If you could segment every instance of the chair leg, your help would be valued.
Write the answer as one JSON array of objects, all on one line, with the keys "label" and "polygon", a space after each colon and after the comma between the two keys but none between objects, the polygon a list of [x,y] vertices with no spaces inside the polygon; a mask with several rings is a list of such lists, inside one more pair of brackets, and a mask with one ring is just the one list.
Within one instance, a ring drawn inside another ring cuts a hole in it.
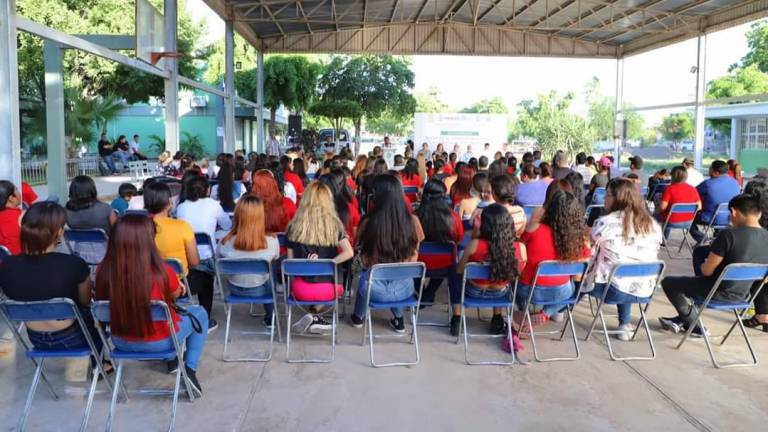
[{"label": "chair leg", "polygon": [[291,305],[286,304],[287,313],[287,317],[286,340],[286,361],[290,362],[290,347],[291,339],[292,317],[292,309]]},{"label": "chair leg", "polygon": [[23,431],[34,399],[35,393],[41,377],[44,363],[44,359],[40,359],[35,370],[32,382],[30,386],[23,410],[21,418],[19,421],[18,428],[19,431]]},{"label": "chair leg", "polygon": [[[231,315],[232,307],[230,304],[226,304],[225,307],[226,318],[225,327],[225,335],[223,347],[222,360],[225,361],[227,360],[227,354],[230,337],[229,335],[230,331],[231,321]],[[251,304],[251,309],[253,306]]]},{"label": "chair leg", "polygon": [[[100,368],[97,367],[92,370],[92,378],[91,383],[83,416],[80,429],[81,432],[85,431],[87,426],[96,388],[98,382],[98,378],[101,373]],[[105,381],[109,384],[108,378],[104,375]],[[100,362],[100,359],[96,359],[97,362]]]},{"label": "chair leg", "polygon": [[118,360],[117,365],[117,370],[115,378],[114,388],[112,393],[106,426],[106,431],[111,432],[112,430],[114,420],[115,410],[119,389],[121,387],[121,383],[123,368],[123,362]]},{"label": "chair leg", "polygon": [[580,349],[578,345],[578,340],[572,314],[569,306],[566,311],[567,315],[567,320],[561,333],[561,341],[567,327],[570,327],[574,341],[575,357],[559,357],[543,358],[539,356],[535,340],[535,333],[530,312],[526,310],[525,317],[528,323],[530,331],[530,336],[535,360],[538,362],[571,361],[580,359]]},{"label": "chair leg", "polygon": [[[751,363],[733,363],[725,365],[720,364],[717,360],[712,349],[708,336],[704,332],[704,340],[711,360],[715,368],[723,368],[740,367],[753,366],[757,365],[758,361],[757,357],[745,327],[741,321],[741,316],[737,310],[733,310],[736,321],[735,325],[738,326],[745,340],[747,346],[749,350],[752,361]],[[702,328],[704,328],[701,318],[699,318],[699,322]]]},{"label": "chair leg", "polygon": [[372,311],[368,309],[368,313],[366,317],[366,322],[365,326],[367,327],[369,343],[369,347],[370,357],[371,366],[377,367],[374,356],[374,337],[372,321]]},{"label": "chair leg", "polygon": [[[175,382],[173,393],[171,415],[171,419],[169,427],[169,432],[174,430],[175,426],[176,413],[177,413],[178,398],[180,389],[180,385],[182,377],[182,370],[183,366],[181,363],[176,373],[176,377]],[[186,374],[185,377],[186,380]]]}]

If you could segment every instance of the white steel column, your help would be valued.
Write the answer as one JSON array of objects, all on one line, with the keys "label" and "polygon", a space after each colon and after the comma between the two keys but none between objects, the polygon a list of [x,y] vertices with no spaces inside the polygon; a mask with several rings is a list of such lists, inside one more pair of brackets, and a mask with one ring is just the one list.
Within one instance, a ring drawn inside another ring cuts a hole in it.
[{"label": "white steel column", "polygon": [[0,179],[11,180],[21,191],[20,130],[18,77],[17,42],[16,9],[15,0],[0,0],[0,57],[3,61],[0,61]]},{"label": "white steel column", "polygon": [[46,99],[45,97],[46,127],[47,161],[46,178],[49,195],[54,195],[63,200],[68,194],[66,165],[68,148],[66,140],[65,121],[65,110],[63,72],[63,48],[58,42],[45,41],[43,45],[44,57],[45,83]]},{"label": "white steel column", "polygon": [[224,102],[225,106],[224,125],[224,144],[223,148],[225,153],[234,153],[235,147],[235,108],[234,106],[236,95],[234,80],[234,31],[233,22],[230,18],[225,21],[225,93]]},{"label": "white steel column", "polygon": [[616,65],[616,77],[614,123],[614,156],[617,168],[620,169],[621,162],[620,158],[621,154],[621,150],[623,143],[624,127],[620,125],[624,118],[623,108],[624,72],[624,58],[618,58]]},{"label": "white steel column", "polygon": [[698,43],[696,73],[696,96],[695,127],[694,160],[696,169],[701,170],[703,157],[705,133],[705,108],[704,101],[706,81],[706,34],[700,34],[697,41]]},{"label": "white steel column", "polygon": [[264,68],[263,51],[259,50],[257,53],[257,111],[257,152],[266,152],[265,144],[264,125]]},{"label": "white steel column", "polygon": [[742,125],[743,121],[737,117],[733,117],[731,120],[731,132],[729,150],[729,158],[734,159],[738,159],[738,150],[740,147],[740,140],[742,136]]},{"label": "white steel column", "polygon": [[[165,134],[166,150],[174,153],[179,150],[180,146],[179,142],[178,75],[178,67],[177,58],[171,57],[165,57],[165,68],[170,74],[169,78],[165,80],[165,90],[164,94],[165,102]],[[177,0],[164,0],[164,21],[165,43],[164,50],[168,52],[175,52],[177,49]]]}]

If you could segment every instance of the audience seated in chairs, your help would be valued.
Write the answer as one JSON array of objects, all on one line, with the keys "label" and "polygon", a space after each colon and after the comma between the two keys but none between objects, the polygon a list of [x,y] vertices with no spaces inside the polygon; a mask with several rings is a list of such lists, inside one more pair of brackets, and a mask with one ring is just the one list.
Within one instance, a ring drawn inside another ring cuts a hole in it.
[{"label": "audience seated in chairs", "polygon": [[[288,252],[288,258],[305,259],[332,259],[338,265],[353,258],[354,252],[343,224],[337,214],[331,190],[323,182],[312,182],[306,189],[295,216],[286,229]],[[334,286],[333,277],[317,277],[293,277],[290,289],[295,299],[301,301],[327,301],[343,294],[343,285]],[[293,324],[293,332],[304,333],[322,334],[331,330],[332,325],[321,316],[319,310],[311,310]]]},{"label": "audience seated in chairs", "polygon": [[[190,179],[187,185],[186,200],[176,208],[176,217],[180,220],[187,221],[195,233],[203,233],[208,235],[215,245],[215,234],[217,229],[226,230],[231,228],[232,222],[229,216],[224,210],[218,201],[208,197],[209,189],[209,183],[206,177],[199,175]],[[216,251],[205,245],[198,245],[198,251],[201,262],[200,268],[213,274],[213,267],[212,260]]]},{"label": "audience seated in chairs", "polygon": [[329,187],[333,195],[335,209],[338,216],[344,225],[351,245],[355,243],[355,239],[360,220],[359,204],[357,199],[347,184],[347,177],[342,168],[334,168],[327,174],[320,177],[319,181]]},{"label": "audience seated in chairs", "polygon": [[[55,252],[56,244],[62,237],[67,217],[65,209],[56,203],[44,201],[32,205],[24,215],[21,222],[21,254],[5,258],[0,265],[0,285],[8,298],[17,301],[42,301],[57,298],[69,298],[77,304],[84,321],[97,350],[101,350],[101,341],[94,327],[89,308],[91,297],[91,284],[89,267],[83,259],[77,256]],[[31,321],[26,324],[28,338],[35,347],[42,349],[69,349],[89,346],[80,328],[73,320],[53,320],[51,321]],[[105,363],[105,368],[111,370],[111,366]]]},{"label": "audience seated in chairs", "polygon": [[260,198],[265,208],[266,222],[266,233],[271,234],[285,232],[288,224],[296,213],[297,209],[293,201],[283,195],[278,188],[278,184],[273,174],[268,170],[257,170],[253,176],[253,183],[252,194]]},{"label": "audience seated in chairs", "polygon": [[[701,199],[697,190],[687,182],[688,171],[682,166],[676,166],[671,171],[671,184],[665,189],[657,206],[655,214],[658,221],[664,224],[667,220],[668,214],[674,204],[696,204],[701,210]],[[690,220],[686,214],[673,214],[668,223],[676,223]],[[670,233],[663,233],[666,236]]]},{"label": "audience seated in chairs", "polygon": [[[615,178],[609,182],[606,191],[605,210],[607,214],[597,219],[591,232],[591,238],[593,246],[597,252],[594,262],[587,276],[587,280],[594,283],[593,296],[601,297],[606,287],[613,266],[619,263],[637,263],[652,262],[656,260],[662,239],[660,226],[650,216],[646,210],[644,200],[633,183],[626,178]],[[631,308],[634,297],[649,297],[655,289],[655,278],[648,279],[626,278],[617,281],[617,285],[613,287],[618,293],[611,298],[620,302],[624,296],[628,303],[617,305],[619,322],[617,338],[625,341],[630,339],[634,331],[631,324]],[[586,283],[583,291],[590,290],[590,283]]]},{"label": "audience seated in chairs", "polygon": [[[111,225],[115,223],[117,216],[109,205],[98,200],[96,185],[92,177],[81,175],[75,177],[71,182],[69,188],[69,199],[65,206],[67,211],[67,226],[71,229],[89,230],[94,229],[99,229],[109,234]],[[99,263],[106,252],[104,244],[86,243],[77,243],[74,252],[81,256],[89,263]]]},{"label": "audience seated in chairs", "polygon": [[716,160],[711,163],[709,170],[710,178],[699,184],[696,188],[701,198],[701,210],[697,215],[696,219],[689,232],[695,241],[700,242],[704,239],[705,235],[698,227],[698,224],[709,224],[715,214],[719,204],[729,202],[734,197],[740,193],[741,188],[735,179],[728,175],[728,167],[727,163],[721,160]]},{"label": "audience seated in chairs", "polygon": [[[350,318],[352,326],[362,329],[368,306],[365,302],[367,291],[371,289],[371,300],[384,302],[399,301],[414,295],[414,282],[400,280],[387,282],[377,281],[371,286],[367,286],[368,280],[368,269],[375,264],[413,262],[417,260],[419,243],[425,238],[419,218],[411,214],[407,206],[400,181],[393,175],[385,174],[376,176],[372,184],[374,207],[362,220],[358,234],[358,241],[360,252],[360,258],[365,269],[361,274],[353,314]],[[394,317],[389,323],[396,333],[405,333],[405,328],[402,309],[394,308],[392,312]]]},{"label": "audience seated in chairs", "polygon": [[[219,255],[223,258],[227,258],[271,261],[279,257],[280,247],[276,236],[267,236],[265,229],[265,213],[264,206],[260,199],[250,194],[241,198],[235,208],[234,221],[232,228],[222,240],[218,250]],[[259,297],[271,294],[272,290],[267,275],[234,275],[225,282],[229,284],[229,290],[233,295]],[[265,312],[264,325],[271,328],[273,309],[273,304],[264,304]]]},{"label": "audience seated in chairs", "polygon": [[[491,178],[492,195],[494,202],[503,206],[509,212],[513,222],[515,231],[518,236],[523,232],[527,223],[527,219],[523,208],[515,204],[516,192],[516,180],[510,176],[505,174]],[[479,228],[476,224],[474,228],[476,233]]]},{"label": "audience seated in chairs", "polygon": [[5,247],[12,255],[16,255],[20,254],[22,250],[21,241],[21,229],[20,224],[23,213],[21,206],[22,202],[20,193],[13,183],[3,180],[0,183],[0,245]]},{"label": "audience seated in chairs", "polygon": [[[670,302],[677,310],[678,316],[660,318],[661,325],[666,329],[678,333],[689,329],[698,313],[692,299],[706,297],[722,271],[728,265],[734,263],[747,263],[768,264],[768,232],[760,225],[761,211],[759,200],[751,195],[743,194],[735,197],[729,201],[730,217],[732,228],[724,230],[718,235],[708,249],[697,248],[694,258],[694,277],[684,276],[668,276],[662,282],[662,286]],[[750,295],[751,284],[734,281],[727,281],[722,283],[712,300],[733,301],[742,301]],[[757,314],[752,321],[745,323],[751,327],[762,326],[768,313],[768,297],[762,294],[755,301]],[[697,325],[692,332],[693,336],[702,336],[704,330]]]},{"label": "audience seated in chairs", "polygon": [[[184,287],[179,282],[175,273],[163,260],[153,241],[156,229],[152,219],[140,214],[128,214],[120,219],[111,232],[107,254],[96,272],[96,300],[110,300],[110,331],[116,348],[126,351],[166,351],[174,348],[167,323],[158,321],[153,322],[150,305],[152,300],[164,301],[170,308],[178,340],[186,340],[186,352],[183,360],[186,374],[191,384],[198,393],[202,394],[202,388],[196,375],[207,337],[208,315],[202,307],[195,305],[188,306],[184,314],[177,312],[173,305],[176,298],[183,294]],[[168,363],[169,373],[175,372],[178,367],[180,358]]]}]

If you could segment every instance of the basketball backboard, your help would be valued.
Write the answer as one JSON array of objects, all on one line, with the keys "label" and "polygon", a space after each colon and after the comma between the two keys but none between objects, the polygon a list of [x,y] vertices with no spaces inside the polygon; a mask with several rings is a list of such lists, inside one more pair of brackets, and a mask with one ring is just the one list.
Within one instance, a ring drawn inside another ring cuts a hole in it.
[{"label": "basketball backboard", "polygon": [[[147,0],[135,0],[136,7],[135,14],[136,57],[148,63],[154,64],[158,61],[153,58],[152,53],[160,53],[165,52],[165,40],[163,15]],[[162,67],[162,62],[156,66]]]}]

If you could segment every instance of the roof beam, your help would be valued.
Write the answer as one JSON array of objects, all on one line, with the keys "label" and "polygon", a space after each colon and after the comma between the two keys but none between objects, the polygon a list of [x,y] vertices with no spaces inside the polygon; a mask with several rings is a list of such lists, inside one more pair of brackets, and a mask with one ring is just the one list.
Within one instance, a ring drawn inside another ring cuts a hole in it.
[{"label": "roof beam", "polygon": [[277,20],[275,16],[272,12],[269,6],[263,3],[263,7],[266,11],[270,17],[271,20],[278,29],[284,38],[286,34],[283,29],[279,22]]},{"label": "roof beam", "polygon": [[332,19],[334,22],[335,28],[337,32],[339,31],[339,27],[337,17],[335,0],[331,0],[331,15]]},{"label": "roof beam", "polygon": [[[601,4],[592,8],[581,14],[577,17],[570,20],[564,29],[568,29],[572,28],[585,19],[596,14],[597,13],[610,5],[617,3],[620,0],[614,0],[610,3]],[[555,35],[561,34],[562,30],[560,30],[555,32]],[[581,1],[579,0],[579,6],[581,5]]]},{"label": "roof beam", "polygon": [[368,2],[368,0],[363,0],[363,24],[364,26],[367,20]]},{"label": "roof beam", "polygon": [[505,0],[494,0],[490,7],[487,9],[478,17],[477,22],[480,22],[492,11],[501,3]]},{"label": "roof beam", "polygon": [[306,14],[303,7],[302,2],[297,2],[297,5],[300,12],[307,28],[308,32],[312,35],[313,31]]},{"label": "roof beam", "polygon": [[453,0],[450,6],[443,16],[440,20],[441,23],[443,23],[450,17],[451,17],[461,9],[466,1],[467,0]]},{"label": "roof beam", "polygon": [[[625,11],[617,15],[611,15],[611,23],[624,19],[632,15],[638,11],[634,10],[628,10],[630,11]],[[605,31],[598,28],[593,29],[595,30],[587,31],[575,37],[579,39],[583,39],[592,34],[601,31]],[[665,0],[651,0],[650,2],[642,4],[646,10],[651,7]],[[606,27],[605,23],[602,27]]]},{"label": "roof beam", "polygon": [[395,0],[393,5],[392,10],[389,21],[390,23],[394,22],[394,20],[397,10],[398,5],[400,0]]},{"label": "roof beam", "polygon": [[422,15],[424,11],[430,0],[424,0],[421,5],[417,14],[414,21],[417,23],[419,23]]},{"label": "roof beam", "polygon": [[533,27],[535,27],[540,24],[546,22],[551,18],[563,10],[575,3],[578,0],[567,0],[561,4],[557,7],[550,11],[549,11],[542,17],[530,25]]},{"label": "roof beam", "polygon": [[507,25],[515,19],[519,14],[524,12],[529,9],[536,3],[540,0],[530,0],[518,9],[513,11],[511,16],[505,18],[505,23],[503,24]]},{"label": "roof beam", "polygon": [[[632,31],[637,31],[643,29],[657,20],[655,17],[644,20],[636,26],[636,28],[619,31],[606,38],[600,40],[601,43],[613,40],[623,35]],[[682,21],[685,22],[679,15],[687,11],[710,1],[711,0],[697,0],[692,3],[684,5],[678,8],[673,10],[671,16],[676,17]],[[591,32],[581,36],[581,38],[595,32]]]}]

